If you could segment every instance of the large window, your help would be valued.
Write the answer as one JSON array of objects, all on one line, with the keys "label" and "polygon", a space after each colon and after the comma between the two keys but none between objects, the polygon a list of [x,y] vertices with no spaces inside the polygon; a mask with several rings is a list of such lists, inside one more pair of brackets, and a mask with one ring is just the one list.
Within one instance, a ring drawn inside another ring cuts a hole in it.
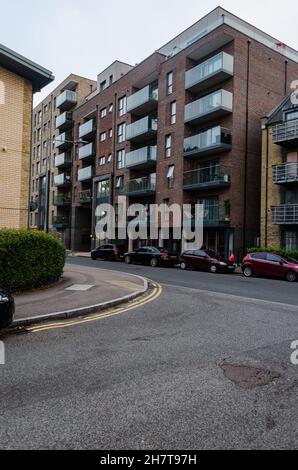
[{"label": "large window", "polygon": [[292,111],[294,112],[290,112],[286,113],[286,119],[287,121],[294,120],[298,119],[298,111]]},{"label": "large window", "polygon": [[117,169],[121,169],[125,168],[125,150],[121,150],[117,152]]},{"label": "large window", "polygon": [[167,75],[167,95],[171,95],[173,92],[173,72],[169,72]]},{"label": "large window", "polygon": [[98,182],[97,187],[97,198],[99,199],[106,198],[110,196],[110,180],[106,180]]},{"label": "large window", "polygon": [[168,188],[171,189],[174,187],[174,177],[175,167],[176,166],[172,165],[168,167],[167,179],[168,183]]},{"label": "large window", "polygon": [[118,125],[118,134],[117,132],[118,139],[118,143],[123,143],[125,140],[125,127],[126,127],[125,123],[121,123],[123,124]]},{"label": "large window", "polygon": [[118,113],[119,117],[120,117],[126,114],[126,106],[127,100],[125,95],[124,97],[120,98],[118,102]]},{"label": "large window", "polygon": [[171,157],[172,141],[172,137],[171,135],[167,135],[165,139],[165,147],[166,151],[165,149],[166,158],[170,158]]},{"label": "large window", "polygon": [[175,124],[176,122],[176,114],[177,106],[176,101],[175,101],[171,103],[170,108],[170,120],[171,124]]}]

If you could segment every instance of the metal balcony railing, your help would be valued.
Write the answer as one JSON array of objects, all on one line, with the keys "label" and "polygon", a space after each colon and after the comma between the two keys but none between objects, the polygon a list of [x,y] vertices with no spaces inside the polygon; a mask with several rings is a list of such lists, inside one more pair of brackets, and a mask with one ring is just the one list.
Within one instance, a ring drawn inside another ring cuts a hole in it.
[{"label": "metal balcony railing", "polygon": [[53,205],[56,206],[61,206],[71,204],[71,194],[67,194],[65,195],[58,195],[54,196],[53,201]]},{"label": "metal balcony railing", "polygon": [[55,157],[55,167],[61,167],[71,165],[72,161],[71,153],[64,153],[60,154]]},{"label": "metal balcony railing", "polygon": [[234,57],[224,52],[221,52],[186,72],[186,76],[185,81],[186,89],[190,89],[195,88],[198,90],[202,85],[204,81],[208,82],[212,80],[211,86],[233,75],[234,71]]},{"label": "metal balcony railing", "polygon": [[231,131],[223,128],[219,126],[217,126],[203,132],[187,138],[184,141],[184,156],[193,156],[206,153],[210,153],[212,150],[217,151],[231,150],[232,140]]},{"label": "metal balcony railing", "polygon": [[90,119],[90,120],[83,124],[79,127],[79,138],[85,138],[89,135],[90,135],[96,132],[96,123],[95,119]]},{"label": "metal balcony railing", "polygon": [[127,111],[130,112],[143,106],[150,102],[155,103],[157,103],[158,99],[158,88],[156,87],[152,87],[150,84],[127,98]]},{"label": "metal balcony railing", "polygon": [[55,147],[60,149],[64,149],[72,146],[73,139],[72,137],[72,133],[70,132],[65,132],[55,137]]},{"label": "metal balcony railing", "polygon": [[81,160],[89,158],[94,157],[96,152],[95,151],[95,144],[92,142],[84,146],[79,149],[79,159]]},{"label": "metal balcony railing", "polygon": [[196,189],[209,187],[222,186],[228,186],[230,183],[230,173],[229,169],[219,164],[215,164],[217,165],[208,166],[194,170],[185,172],[183,182],[184,188]]},{"label": "metal balcony railing", "polygon": [[65,112],[57,116],[55,125],[56,129],[69,127],[72,123],[72,113],[70,112]]},{"label": "metal balcony railing", "polygon": [[284,143],[289,141],[298,140],[298,120],[292,120],[294,121],[285,122],[281,124],[275,125],[272,130],[273,132],[273,142],[277,144],[280,143]]},{"label": "metal balcony railing", "polygon": [[54,216],[52,220],[52,225],[57,228],[65,228],[69,227],[69,217],[63,216]]},{"label": "metal balcony railing", "polygon": [[273,182],[277,184],[296,182],[298,181],[298,163],[284,163],[286,164],[277,165],[273,166]]},{"label": "metal balcony railing", "polygon": [[89,189],[84,191],[79,191],[78,194],[78,201],[80,204],[89,203],[92,201],[92,191],[93,190]]},{"label": "metal balcony railing", "polygon": [[157,146],[147,146],[128,153],[126,155],[126,168],[130,168],[140,166],[144,166],[148,163],[149,164],[154,163],[156,162],[157,154]]},{"label": "metal balcony railing", "polygon": [[272,213],[272,223],[278,225],[294,225],[298,224],[298,204],[283,204],[285,205],[274,206],[273,205],[271,209]]},{"label": "metal balcony railing", "polygon": [[157,120],[158,119],[147,116],[131,124],[126,126],[126,139],[129,140],[137,138],[147,134],[156,133],[157,129]]},{"label": "metal balcony railing", "polygon": [[65,186],[71,184],[71,176],[67,174],[61,173],[61,174],[54,176],[54,185],[57,186]]},{"label": "metal balcony railing", "polygon": [[88,166],[88,167],[81,169],[78,170],[78,180],[79,182],[91,180],[93,178],[94,174],[94,170],[93,166]]},{"label": "metal balcony railing", "polygon": [[123,188],[120,191],[121,194],[139,194],[155,192],[156,190],[156,177],[152,177],[148,176],[150,177],[146,177],[130,180],[125,183]]},{"label": "metal balcony railing", "polygon": [[57,97],[56,102],[56,107],[62,109],[64,109],[72,107],[76,105],[77,103],[77,93],[73,91],[69,90],[66,90],[63,92]]},{"label": "metal balcony railing", "polygon": [[219,90],[188,104],[185,107],[185,121],[186,123],[199,120],[207,116],[212,113],[216,113],[220,116],[227,113],[231,113],[233,110],[233,95],[231,92],[224,90]]}]

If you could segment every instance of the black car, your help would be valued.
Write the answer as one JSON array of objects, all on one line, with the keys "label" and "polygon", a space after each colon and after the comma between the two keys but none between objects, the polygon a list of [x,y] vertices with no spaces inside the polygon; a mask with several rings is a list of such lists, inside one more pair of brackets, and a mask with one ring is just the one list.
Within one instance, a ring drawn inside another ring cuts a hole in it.
[{"label": "black car", "polygon": [[91,252],[91,258],[94,260],[101,259],[111,261],[119,261],[124,259],[124,255],[126,251],[126,247],[122,245],[114,244],[106,244],[100,246]]},{"label": "black car", "polygon": [[153,267],[162,266],[173,266],[179,263],[179,256],[177,252],[168,250],[163,248],[148,247],[144,246],[136,250],[125,254],[124,260],[127,265],[133,263],[140,264],[149,265]]},{"label": "black car", "polygon": [[0,289],[0,328],[4,328],[8,326],[12,323],[13,317],[15,310],[15,306],[13,297],[5,290],[1,288]]}]

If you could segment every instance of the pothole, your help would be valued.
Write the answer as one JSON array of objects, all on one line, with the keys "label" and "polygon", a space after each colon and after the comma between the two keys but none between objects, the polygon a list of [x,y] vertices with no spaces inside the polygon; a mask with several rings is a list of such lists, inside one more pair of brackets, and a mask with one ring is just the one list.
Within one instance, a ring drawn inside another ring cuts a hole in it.
[{"label": "pothole", "polygon": [[252,367],[240,365],[236,365],[224,363],[220,365],[221,368],[224,372],[224,376],[240,387],[246,389],[252,389],[259,386],[264,386],[269,384],[280,378],[280,374],[276,372],[265,370],[260,369]]}]

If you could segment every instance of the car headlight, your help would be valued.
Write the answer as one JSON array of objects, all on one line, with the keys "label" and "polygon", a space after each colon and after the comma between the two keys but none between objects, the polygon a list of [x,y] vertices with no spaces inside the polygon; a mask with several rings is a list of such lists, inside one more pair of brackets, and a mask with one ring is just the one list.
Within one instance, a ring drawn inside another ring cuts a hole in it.
[{"label": "car headlight", "polygon": [[222,266],[226,266],[228,265],[224,262],[223,262],[218,263]]},{"label": "car headlight", "polygon": [[1,295],[0,293],[0,302],[8,302],[9,300],[9,298],[5,295]]}]

